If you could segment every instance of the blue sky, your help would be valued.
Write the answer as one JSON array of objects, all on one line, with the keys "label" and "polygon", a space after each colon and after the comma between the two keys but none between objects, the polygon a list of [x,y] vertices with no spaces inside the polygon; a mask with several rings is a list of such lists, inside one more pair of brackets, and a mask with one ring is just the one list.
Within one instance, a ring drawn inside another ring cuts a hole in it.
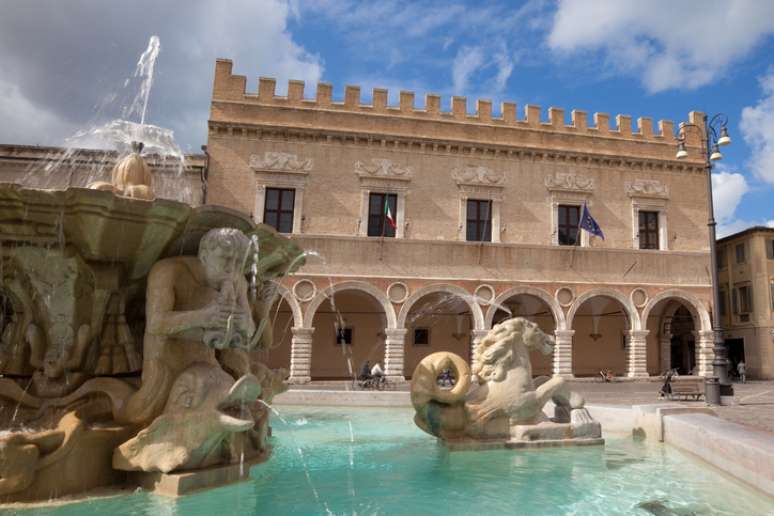
[{"label": "blue sky", "polygon": [[475,110],[475,98],[518,102],[520,113],[526,103],[558,107],[601,112],[683,121],[690,110],[727,113],[733,144],[723,149],[725,157],[715,174],[717,214],[724,234],[755,224],[774,224],[774,59],[774,2],[751,0],[666,0],[462,1],[255,0],[164,2],[141,0],[129,11],[117,2],[68,1],[67,7],[53,0],[0,1],[4,14],[0,25],[0,101],[0,143],[61,144],[68,135],[95,122],[95,105],[103,106],[131,72],[150,35],[159,35],[162,47],[149,109],[149,121],[174,129],[183,150],[196,152],[206,140],[206,119],[215,57],[233,58],[235,72],[249,76],[249,89],[255,89],[258,76],[277,76],[279,90],[289,78],[307,80],[307,95],[313,95],[316,81],[323,80],[334,84],[334,96],[342,98],[345,84],[360,84],[365,102],[374,86],[389,88],[393,104],[400,89],[416,91],[419,105],[427,92],[440,93],[447,108],[452,95],[466,95],[470,112]]}]

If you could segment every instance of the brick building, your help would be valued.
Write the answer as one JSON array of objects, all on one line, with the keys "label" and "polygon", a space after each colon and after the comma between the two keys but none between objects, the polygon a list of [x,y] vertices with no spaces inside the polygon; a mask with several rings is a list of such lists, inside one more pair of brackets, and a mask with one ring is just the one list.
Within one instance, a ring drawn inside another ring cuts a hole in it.
[{"label": "brick building", "polygon": [[729,349],[729,357],[734,367],[740,360],[745,360],[749,377],[774,378],[774,228],[753,227],[718,240],[718,259],[721,319],[726,343]]},{"label": "brick building", "polygon": [[[366,360],[383,363],[390,378],[408,378],[422,356],[445,349],[466,356],[493,323],[511,314],[531,318],[557,338],[553,357],[533,357],[536,374],[590,376],[610,367],[618,376],[641,377],[660,373],[677,361],[684,373],[711,374],[712,346],[706,179],[696,132],[687,133],[689,159],[677,161],[674,123],[638,118],[635,129],[629,116],[617,115],[614,129],[607,114],[595,113],[591,125],[585,112],[573,110],[568,124],[563,110],[527,105],[520,119],[515,104],[504,103],[496,116],[490,101],[478,100],[472,115],[464,97],[452,97],[450,112],[441,109],[441,97],[429,94],[419,108],[412,92],[400,92],[398,106],[388,106],[386,89],[375,89],[366,103],[358,87],[346,86],[341,100],[335,100],[332,85],[320,83],[314,96],[307,96],[302,81],[290,81],[286,96],[277,96],[273,79],[260,78],[257,93],[246,93],[246,77],[233,75],[231,61],[217,60],[209,124],[208,202],[240,209],[290,235],[311,254],[301,271],[279,284],[281,300],[274,326],[276,346],[266,358],[271,366],[290,366],[292,382],[350,376],[344,350],[351,352],[355,369]],[[576,230],[584,203],[604,231],[604,240]],[[701,113],[691,112],[687,121],[701,125]]]}]

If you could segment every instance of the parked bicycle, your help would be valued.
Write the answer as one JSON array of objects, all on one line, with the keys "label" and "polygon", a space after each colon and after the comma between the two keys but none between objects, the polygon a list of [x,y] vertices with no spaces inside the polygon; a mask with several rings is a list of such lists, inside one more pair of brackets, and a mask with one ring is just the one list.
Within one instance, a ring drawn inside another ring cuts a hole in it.
[{"label": "parked bicycle", "polygon": [[358,387],[364,390],[386,390],[388,383],[386,377],[381,375],[376,376],[370,375],[367,376],[361,375],[358,381]]}]

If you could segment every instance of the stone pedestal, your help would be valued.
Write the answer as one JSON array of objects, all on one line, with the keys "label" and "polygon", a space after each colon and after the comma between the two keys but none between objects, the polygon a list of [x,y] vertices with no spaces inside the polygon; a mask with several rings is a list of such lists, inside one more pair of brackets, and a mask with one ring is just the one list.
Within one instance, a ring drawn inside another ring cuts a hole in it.
[{"label": "stone pedestal", "polygon": [[573,378],[572,363],[572,339],[576,330],[556,330],[554,335],[555,337],[555,344],[553,356],[553,374],[567,378]]},{"label": "stone pedestal", "polygon": [[647,342],[646,340],[649,330],[632,330],[627,332],[627,376],[635,378],[640,377],[648,377],[647,366]]},{"label": "stone pedestal", "polygon": [[389,328],[385,330],[385,355],[384,359],[385,369],[385,375],[388,381],[395,382],[401,382],[405,381],[404,372],[405,337],[408,330]]},{"label": "stone pedestal", "polygon": [[714,332],[710,330],[708,331],[698,331],[694,332],[696,339],[696,360],[699,376],[708,377],[714,375],[713,369],[714,351]]},{"label": "stone pedestal", "polygon": [[296,384],[307,383],[311,381],[312,336],[315,328],[292,327],[290,375],[287,383]]},{"label": "stone pedestal", "polygon": [[474,361],[475,352],[479,344],[483,338],[487,335],[490,330],[482,329],[472,329],[471,332],[472,340],[471,344],[470,357],[470,362],[473,369],[476,365]]}]

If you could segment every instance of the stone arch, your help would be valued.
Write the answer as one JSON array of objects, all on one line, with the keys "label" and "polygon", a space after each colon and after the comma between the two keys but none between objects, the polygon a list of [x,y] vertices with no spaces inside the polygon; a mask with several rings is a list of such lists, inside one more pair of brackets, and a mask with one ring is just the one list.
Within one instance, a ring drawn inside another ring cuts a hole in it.
[{"label": "stone arch", "polygon": [[[274,286],[275,286],[280,297],[285,301],[291,309],[293,317],[293,327],[302,327],[304,323],[303,314],[300,305],[290,290],[285,286],[278,282],[273,282]],[[275,300],[276,303],[279,300]]]},{"label": "stone arch", "polygon": [[488,308],[485,317],[485,328],[491,328],[494,317],[497,311],[497,306],[508,300],[510,298],[519,295],[528,295],[536,297],[546,303],[553,316],[557,331],[566,329],[566,321],[564,313],[555,298],[545,291],[538,288],[526,286],[520,286],[509,289],[498,296]]},{"label": "stone arch", "polygon": [[573,328],[573,320],[578,309],[582,306],[584,302],[595,297],[606,297],[614,299],[620,302],[626,313],[630,330],[638,330],[642,329],[638,313],[628,296],[614,289],[606,288],[601,288],[588,291],[577,297],[568,311],[566,319],[566,328]]},{"label": "stone arch", "polygon": [[473,318],[475,330],[481,330],[485,329],[483,312],[478,304],[472,301],[473,297],[471,294],[461,287],[449,284],[434,284],[423,287],[412,293],[402,306],[397,321],[397,328],[405,329],[405,323],[411,309],[415,303],[425,296],[434,293],[446,293],[458,296],[467,303],[471,310],[471,314]]},{"label": "stone arch", "polygon": [[671,299],[683,303],[693,316],[697,331],[710,331],[712,328],[709,313],[700,300],[690,293],[682,291],[678,289],[670,289],[661,292],[650,299],[642,311],[641,321],[647,322],[650,313],[657,304],[662,301]]},{"label": "stone arch", "polygon": [[338,292],[346,290],[356,290],[368,294],[376,300],[383,308],[387,321],[387,328],[396,328],[396,316],[395,311],[385,292],[368,283],[360,281],[344,281],[335,284],[318,293],[309,303],[306,308],[303,319],[303,327],[308,328],[312,328],[312,324],[316,312],[322,303],[326,300],[332,297]]}]

